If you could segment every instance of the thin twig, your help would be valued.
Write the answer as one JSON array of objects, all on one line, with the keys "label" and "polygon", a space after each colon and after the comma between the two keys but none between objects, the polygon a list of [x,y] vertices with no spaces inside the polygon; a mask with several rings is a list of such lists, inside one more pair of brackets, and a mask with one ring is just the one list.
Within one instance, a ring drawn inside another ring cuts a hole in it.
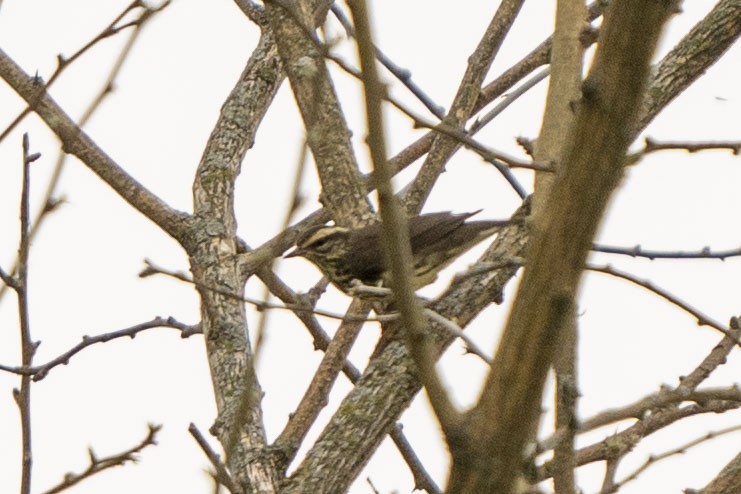
[{"label": "thin twig", "polygon": [[[29,203],[30,189],[30,165],[40,157],[40,153],[31,153],[28,134],[24,134],[22,141],[23,158],[22,169],[22,187],[20,209],[20,240],[17,285],[16,290],[17,296],[20,328],[21,360],[23,366],[31,366],[36,349],[38,345],[32,341],[30,325],[28,293],[28,261],[30,246],[29,232],[30,226],[30,207]],[[30,376],[22,375],[20,389],[14,389],[14,397],[19,410],[21,419],[22,453],[21,494],[29,494],[31,490],[32,464],[33,465],[31,419],[31,383]]]},{"label": "thin twig", "polygon": [[[397,65],[374,44],[373,47],[377,60],[387,69],[437,118],[442,119],[445,113],[445,109],[440,105],[434,102],[412,79],[410,71]],[[332,12],[343,27],[349,37],[354,38],[355,34],[353,26],[336,3],[331,8]]]},{"label": "thin twig", "polygon": [[459,338],[463,341],[467,351],[477,356],[489,365],[493,365],[493,359],[482,350],[463,330],[463,329],[452,321],[446,318],[429,308],[425,308],[421,310],[427,318],[436,323],[452,335]]},{"label": "thin twig", "polygon": [[[501,0],[476,47],[467,60],[466,70],[457,87],[456,94],[443,122],[447,128],[464,129],[466,123],[474,113],[483,82],[489,70],[524,2],[523,0]],[[411,185],[405,193],[403,198],[405,207],[408,212],[419,212],[448,161],[459,148],[460,140],[447,136],[437,135],[425,160]],[[502,175],[518,194],[522,196],[524,189],[513,174]]]},{"label": "thin twig", "polygon": [[161,429],[162,425],[148,424],[148,435],[138,444],[131,448],[121,453],[100,458],[97,457],[91,448],[88,449],[88,453],[90,464],[86,470],[78,474],[70,473],[65,474],[64,478],[60,483],[46,491],[42,494],[55,494],[66,490],[82,481],[91,477],[100,472],[117,466],[121,466],[127,463],[135,463],[139,460],[136,454],[142,451],[146,447],[157,444],[156,439],[157,434]]},{"label": "thin twig", "polygon": [[[703,405],[693,404],[679,408],[670,408],[649,414],[626,429],[611,436],[579,449],[576,454],[576,460],[577,466],[624,456],[635,448],[642,439],[683,419],[702,414],[713,413],[717,414],[738,409],[741,404],[731,401],[712,401]],[[534,479],[539,482],[551,477],[553,473],[553,461],[548,461],[541,466],[537,467]]]},{"label": "thin twig", "polygon": [[[324,355],[307,388],[299,403],[285,427],[274,443],[282,452],[281,460],[285,462],[286,467],[293,461],[303,441],[322,410],[327,405],[329,394],[340,372],[346,364],[349,353],[365,321],[352,321],[345,319],[338,329],[334,337],[327,343]],[[366,313],[370,310],[369,305],[356,298],[351,304],[347,312],[353,314]]]},{"label": "thin twig", "polygon": [[166,319],[159,317],[152,320],[123,329],[94,336],[83,336],[82,341],[70,349],[46,363],[42,365],[33,366],[26,364],[16,367],[8,366],[0,364],[0,370],[33,378],[32,381],[38,381],[46,377],[51,370],[60,365],[67,365],[72,357],[84,349],[98,343],[104,343],[115,339],[127,337],[132,339],[141,332],[149,329],[163,327],[177,329],[180,333],[182,338],[187,338],[193,335],[203,333],[199,325],[192,326],[181,323],[170,317]]},{"label": "thin twig", "polygon": [[646,258],[650,260],[661,259],[718,259],[722,261],[728,258],[741,256],[741,247],[725,250],[713,250],[708,246],[696,251],[664,251],[644,249],[641,245],[636,245],[632,247],[621,247],[598,244],[594,244],[591,249],[595,252],[623,255],[634,257]]},{"label": "thin twig", "polygon": [[641,418],[647,413],[672,405],[688,402],[706,403],[710,401],[735,401],[741,403],[741,392],[734,386],[720,388],[710,388],[699,391],[695,390],[691,391],[672,389],[664,389],[646,396],[630,404],[610,410],[606,410],[583,422],[579,428],[579,432],[587,432],[620,421],[633,418]]},{"label": "thin twig", "polygon": [[683,150],[689,153],[693,153],[710,150],[729,150],[736,157],[741,151],[741,142],[737,141],[714,141],[700,142],[666,141],[659,141],[647,136],[644,141],[644,147],[628,156],[627,163],[634,164],[640,161],[648,154],[660,151],[673,150]]},{"label": "thin twig", "polygon": [[[243,296],[228,290],[204,285],[197,285],[199,288],[209,290],[219,294],[238,299],[245,303],[251,304],[259,311],[270,309],[288,310],[298,313],[309,313],[334,319],[349,321],[376,322],[382,322],[390,320],[387,315],[379,316],[375,318],[371,318],[358,314],[344,314],[318,309],[309,304],[294,303],[276,304],[271,303],[249,297]],[[151,260],[145,260],[147,267],[140,273],[140,277],[146,277],[155,274],[162,274],[190,284],[196,284],[193,280],[183,272],[175,271],[171,271],[155,265]]]},{"label": "thin twig", "polygon": [[182,241],[189,225],[188,215],[172,208],[131,176],[120,166],[100,149],[95,143],[63,110],[49,94],[40,79],[26,74],[0,47],[0,77],[21,97],[32,106],[35,112],[58,137],[62,141],[65,151],[76,156],[105,182],[113,188],[122,198],[173,237]]},{"label": "thin twig", "polygon": [[233,482],[224,463],[221,460],[219,455],[213,450],[204,436],[192,421],[189,425],[188,430],[211,463],[215,470],[214,478],[217,482],[225,487],[233,494],[238,494],[242,491],[236,487]]},{"label": "thin twig", "polygon": [[[483,159],[493,164],[522,199],[527,196],[527,192],[508,168],[523,168],[550,171],[547,166],[535,163],[524,162],[506,154],[489,148],[477,142],[469,135],[461,130],[446,124],[431,122],[418,115],[398,100],[389,95],[384,89],[381,97],[411,119],[416,127],[428,128],[439,133],[447,136],[481,155]],[[323,57],[335,63],[344,71],[363,82],[363,74],[341,58],[331,53],[328,47],[313,36],[308,30],[304,32]],[[518,97],[524,93],[518,93]]]},{"label": "thin twig", "polygon": [[[115,81],[124,63],[127,59],[147,20],[151,18],[151,15],[146,17],[142,16],[119,53],[106,79],[77,122],[78,127],[83,128],[103,102],[113,91]],[[66,152],[60,152],[41,201],[42,207],[37,214],[32,223],[29,236],[31,241],[35,238],[46,218],[60,206],[65,201],[64,197],[55,198],[56,189],[61,177],[67,158]],[[12,274],[16,273],[18,261],[16,259],[10,272]],[[0,291],[0,300],[5,292],[5,286],[1,286]],[[167,5],[163,4],[156,11],[161,10]]]},{"label": "thin twig", "polygon": [[442,494],[441,490],[434,481],[430,475],[423,466],[413,449],[411,445],[403,434],[401,425],[396,423],[389,434],[404,458],[410,469],[415,482],[415,489],[423,491],[429,494]]},{"label": "thin twig", "polygon": [[[671,293],[664,289],[656,286],[651,281],[647,280],[641,279],[629,273],[617,269],[609,265],[599,266],[587,263],[585,269],[592,271],[606,274],[629,281],[650,291],[693,316],[696,320],[698,325],[704,325],[715,329],[728,337],[735,338],[728,328],[719,322],[714,320],[701,312]],[[737,338],[735,343],[740,344]]]},{"label": "thin twig", "polygon": [[[57,66],[46,84],[47,89],[51,86],[62,73],[69,66],[94,46],[101,41],[115,35],[120,32],[131,27],[138,29],[153,15],[167,7],[170,3],[170,0],[165,1],[159,6],[155,8],[148,7],[145,3],[140,0],[135,0],[123,9],[103,30],[71,56],[67,58],[60,54],[57,55]],[[0,142],[7,137],[10,133],[33,109],[33,105],[30,105],[17,116],[0,135]],[[116,25],[131,11],[139,7],[144,9],[138,18],[118,26]]]},{"label": "thin twig", "polygon": [[434,350],[426,329],[426,323],[419,303],[415,296],[413,283],[414,273],[411,249],[405,214],[395,195],[391,184],[392,172],[388,164],[382,110],[382,101],[385,90],[379,79],[375,62],[370,15],[366,3],[361,0],[347,0],[356,28],[357,47],[361,64],[368,130],[367,141],[372,159],[382,225],[383,255],[389,266],[394,300],[400,313],[400,324],[407,348],[415,364],[417,377],[426,389],[430,402],[444,432],[448,435],[456,428],[461,418],[435,368]]},{"label": "thin twig", "polygon": [[[297,162],[295,172],[289,197],[290,202],[284,216],[283,222],[280,230],[286,229],[289,225],[302,201],[300,193],[302,177],[306,168],[308,152],[308,145],[305,139],[302,143],[301,148]],[[259,360],[261,355],[269,316],[269,311],[260,310],[255,334],[254,353],[255,365],[258,366]],[[270,299],[270,291],[268,285],[263,285],[263,290],[259,298],[266,304]],[[276,260],[268,267],[273,271]]]},{"label": "thin twig", "polygon": [[527,92],[550,75],[550,68],[546,67],[539,72],[511,91],[498,103],[494,107],[481,117],[477,118],[469,130],[469,132],[474,133],[489,123],[500,114],[508,107]]},{"label": "thin twig", "polygon": [[[474,110],[479,111],[511,88],[539,67],[548,63],[552,43],[550,36],[534,50],[525,56],[510,69],[506,71],[482,89],[477,100]],[[330,220],[329,211],[325,208],[312,212],[300,221],[255,249],[254,252],[267,251],[278,255],[292,246],[299,232],[317,224],[324,223]],[[436,134],[435,132],[429,132],[389,159],[388,163],[395,173],[399,173],[430,150]],[[597,1],[590,5],[590,21],[599,16],[602,7]],[[375,189],[375,183],[371,174],[366,180],[369,192]],[[472,126],[472,133],[478,132],[483,126]],[[357,70],[352,68],[351,75],[359,77]],[[339,60],[338,65],[345,70],[342,60]],[[335,61],[329,54],[323,53],[328,59]],[[595,41],[591,38],[589,44]]]},{"label": "thin twig", "polygon": [[[692,371],[679,379],[680,383],[672,390],[663,389],[659,392],[651,394],[623,407],[603,411],[579,423],[578,432],[583,433],[619,421],[632,418],[640,419],[646,416],[647,412],[655,408],[666,407],[668,403],[674,400],[676,396],[684,397],[693,391],[714,372],[717,367],[726,363],[728,355],[735,346],[739,331],[739,319],[733,316],[729,324],[732,335],[724,337]],[[551,436],[539,442],[534,454],[539,454],[554,448],[563,438],[565,430],[559,428]]]},{"label": "thin twig", "polygon": [[737,425],[714,431],[711,431],[703,435],[662,453],[650,455],[642,464],[631,472],[623,479],[612,484],[609,489],[603,489],[599,494],[612,494],[618,491],[627,484],[637,479],[639,475],[660,461],[670,457],[686,453],[688,449],[716,438],[720,436],[736,432],[741,430],[741,425]]}]

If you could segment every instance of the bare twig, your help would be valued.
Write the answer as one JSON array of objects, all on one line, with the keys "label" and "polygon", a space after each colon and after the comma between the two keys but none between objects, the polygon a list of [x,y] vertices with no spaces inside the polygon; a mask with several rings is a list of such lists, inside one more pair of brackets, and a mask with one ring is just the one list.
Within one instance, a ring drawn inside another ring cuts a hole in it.
[{"label": "bare twig", "polygon": [[[741,403],[730,401],[719,400],[708,402],[702,405],[693,404],[679,408],[672,407],[648,415],[623,431],[578,450],[576,454],[576,462],[578,466],[598,461],[604,461],[621,457],[632,451],[639,442],[646,437],[674,423],[686,418],[701,414],[712,413],[723,413],[730,410],[738,409]],[[550,478],[553,474],[553,464],[551,460],[536,469],[535,480],[540,481]]]},{"label": "bare twig", "polygon": [[546,67],[513,90],[507,93],[505,97],[484,115],[476,119],[469,132],[474,133],[489,123],[519,98],[551,74],[550,73],[550,68]]},{"label": "bare twig", "polygon": [[599,494],[612,494],[618,491],[627,484],[637,479],[639,475],[660,461],[673,456],[684,454],[689,449],[723,435],[733,433],[741,430],[741,425],[737,425],[715,431],[711,431],[703,435],[674,448],[668,450],[662,453],[650,455],[642,464],[627,475],[621,480],[611,484],[609,489],[603,488]]},{"label": "bare twig", "polygon": [[131,205],[173,237],[182,241],[187,230],[189,216],[172,208],[131,176],[100,149],[86,133],[69,117],[49,94],[39,79],[28,75],[0,48],[0,77],[20,96],[29,104],[39,116],[60,139],[66,152],[75,155]]},{"label": "bare twig", "polygon": [[[397,65],[374,44],[373,49],[378,60],[386,68],[434,115],[441,120],[444,116],[445,109],[433,101],[412,79],[410,71]],[[354,28],[344,14],[338,5],[334,4],[331,8],[332,12],[343,27],[349,37],[355,37]]]},{"label": "bare twig", "polygon": [[[457,452],[451,447],[453,462],[449,486],[451,490],[511,492],[521,464],[522,452],[541,412],[542,393],[549,368],[554,358],[566,319],[572,311],[587,254],[611,193],[617,186],[623,171],[623,159],[630,142],[628,134],[614,129],[632,128],[637,118],[650,68],[650,60],[660,36],[661,28],[673,11],[671,2],[652,3],[650,9],[638,0],[611,3],[611,17],[605,18],[595,59],[582,91],[583,95],[561,159],[569,164],[554,182],[545,207],[548,211],[529,248],[526,269],[518,289],[518,295],[502,334],[495,361],[485,381],[480,399],[466,418],[471,426],[467,433],[469,447]],[[491,455],[484,461],[470,461],[486,455]]]},{"label": "bare twig", "polygon": [[493,362],[491,356],[486,354],[463,330],[463,329],[452,321],[446,318],[429,308],[424,308],[422,311],[425,316],[436,323],[441,327],[457,338],[459,338],[463,341],[467,351],[477,356],[490,366]]},{"label": "bare twig", "polygon": [[[29,231],[30,227],[30,208],[29,204],[30,188],[30,165],[40,157],[40,153],[31,153],[28,134],[24,134],[22,141],[23,160],[22,167],[22,187],[20,209],[20,243],[18,261],[18,274],[15,287],[17,296],[20,327],[21,361],[23,366],[31,366],[36,349],[38,345],[32,341],[30,325],[28,291],[28,259],[30,247]],[[22,375],[20,389],[14,389],[14,398],[19,409],[21,421],[22,453],[21,494],[29,494],[31,490],[31,482],[33,458],[32,450],[31,413],[31,383],[30,376]]]},{"label": "bare twig", "polygon": [[[503,94],[539,67],[548,63],[551,47],[551,38],[549,37],[512,67],[482,89],[473,111],[480,111],[488,104]],[[328,209],[324,208],[314,211],[300,221],[257,248],[256,252],[265,251],[279,255],[291,246],[299,232],[317,224],[331,220]],[[436,136],[436,132],[429,132],[388,160],[389,164],[395,173],[402,171],[429,151]],[[595,2],[590,8],[590,19],[597,18],[601,10],[600,2]],[[366,184],[369,192],[375,188],[375,183],[371,176],[366,178]],[[472,125],[471,132],[476,133],[482,126]],[[353,69],[349,72],[359,78],[360,74],[357,70]],[[325,53],[325,57],[335,61],[329,54]],[[337,63],[340,67],[344,69],[343,64]],[[595,40],[591,39],[590,44]]]},{"label": "bare twig", "polygon": [[676,405],[686,402],[695,402],[702,404],[712,401],[734,401],[741,405],[741,392],[734,386],[722,388],[710,388],[699,391],[691,391],[678,389],[664,389],[646,396],[633,403],[614,409],[605,411],[583,422],[579,428],[580,432],[591,431],[609,424],[632,418],[641,419],[649,412],[658,410],[671,405]]},{"label": "bare twig", "polygon": [[636,154],[644,154],[664,150],[684,150],[689,153],[693,153],[706,150],[727,150],[731,151],[733,155],[738,155],[741,151],[741,142],[735,141],[721,141],[699,142],[665,141],[660,141],[647,137],[643,149],[636,152]]},{"label": "bare twig", "polygon": [[[310,383],[287,424],[274,443],[281,452],[281,459],[286,467],[293,461],[296,453],[309,430],[316,420],[323,408],[327,405],[329,393],[340,372],[346,364],[349,353],[365,321],[345,318],[332,339],[327,343],[324,356],[314,374]],[[369,310],[369,305],[356,298],[347,310],[348,314],[367,314]]]},{"label": "bare twig", "polygon": [[403,434],[401,425],[395,424],[392,430],[389,434],[409,466],[415,482],[415,489],[423,491],[429,494],[442,494],[441,490],[434,481],[427,471],[425,470],[416,454]]},{"label": "bare twig", "polygon": [[[483,81],[492,63],[523,4],[523,0],[503,0],[499,5],[492,19],[473,53],[469,56],[466,71],[461,80],[456,94],[444,121],[445,125],[454,128],[463,128],[465,123],[474,112]],[[408,212],[416,212],[420,211],[442,170],[460,144],[456,139],[438,135],[412,186],[405,195],[404,200]],[[514,178],[509,177],[511,183]]]},{"label": "bare twig", "polygon": [[123,337],[133,338],[141,332],[149,329],[163,327],[172,328],[178,330],[183,338],[202,333],[200,325],[191,326],[181,323],[170,317],[166,319],[158,317],[152,320],[123,329],[94,336],[83,336],[81,342],[57,357],[42,365],[32,366],[28,363],[18,367],[13,367],[0,364],[0,370],[31,377],[33,381],[38,381],[46,377],[51,370],[60,365],[67,365],[72,357],[84,349],[98,343],[103,343]]},{"label": "bare twig", "polygon": [[235,486],[227,469],[217,453],[213,450],[206,439],[194,423],[191,422],[188,428],[188,430],[211,463],[215,470],[214,479],[220,484],[224,486],[233,494],[240,494],[242,491]]},{"label": "bare twig", "polygon": [[150,260],[145,260],[147,267],[140,273],[140,277],[146,277],[156,274],[160,274],[171,277],[184,282],[195,285],[199,288],[207,290],[236,299],[252,305],[259,311],[270,309],[289,310],[298,313],[309,313],[334,319],[350,321],[375,322],[382,322],[390,319],[387,316],[375,318],[369,318],[359,313],[342,314],[315,308],[315,307],[309,304],[295,303],[277,304],[266,302],[264,300],[243,296],[228,290],[196,283],[188,275],[183,272],[177,271],[171,271],[161,267],[157,266]]},{"label": "bare twig", "polygon": [[617,471],[623,457],[617,457],[615,458],[608,458],[606,461],[605,472],[602,485],[599,494],[605,494],[613,489],[615,484],[615,476],[617,475]]},{"label": "bare twig", "polygon": [[[582,421],[578,427],[578,433],[588,432],[617,421],[633,418],[642,420],[650,410],[665,408],[669,404],[681,402],[681,398],[686,396],[693,391],[714,372],[717,367],[726,363],[728,355],[735,346],[739,332],[739,321],[738,317],[733,317],[729,324],[731,335],[725,336],[691,372],[679,379],[680,383],[673,390],[663,389],[657,393],[651,394],[623,407],[604,411]],[[559,429],[549,437],[539,442],[535,451],[536,455],[553,448],[560,442],[567,431]]]},{"label": "bare twig", "polygon": [[90,462],[88,468],[79,474],[71,473],[65,474],[64,478],[60,483],[46,491],[42,494],[55,494],[66,490],[82,481],[91,477],[100,472],[117,466],[121,466],[127,463],[135,463],[139,460],[136,454],[140,452],[145,448],[152,445],[156,445],[156,435],[162,429],[162,425],[148,424],[148,435],[138,444],[131,448],[119,454],[98,458],[90,447],[88,450],[88,454]]},{"label": "bare twig", "polygon": [[[124,63],[127,59],[147,20],[152,16],[142,16],[121,50],[99,92],[95,95],[76,124],[82,129],[109,94],[114,91],[114,83]],[[30,228],[29,236],[32,242],[45,220],[51,212],[55,211],[64,201],[64,197],[55,198],[56,189],[67,161],[67,153],[60,152],[49,180],[41,202],[43,206],[34,219]],[[17,267],[17,259],[11,270],[11,274],[15,274]],[[4,285],[0,290],[0,300],[6,291]],[[163,4],[156,11],[162,10],[167,4]],[[69,65],[71,59],[68,59],[65,67]]]},{"label": "bare twig", "polygon": [[685,489],[684,494],[726,494],[732,492],[738,492],[741,488],[741,470],[739,466],[741,463],[741,453],[739,453],[725,465],[715,478],[714,478],[703,488],[699,490],[691,489]]},{"label": "bare twig", "polygon": [[[50,87],[57,78],[61,75],[64,70],[91,48],[103,40],[115,35],[124,30],[132,27],[138,30],[155,14],[166,8],[170,4],[170,0],[165,1],[159,6],[155,8],[150,8],[142,0],[135,0],[124,8],[103,30],[71,56],[67,58],[60,54],[57,57],[57,66],[47,82],[46,87]],[[33,109],[33,105],[30,105],[17,116],[0,135],[0,142],[7,137],[10,133]],[[133,20],[117,26],[118,23],[130,12],[138,7],[143,9],[139,17]]]},{"label": "bare twig", "polygon": [[645,249],[640,245],[636,245],[632,247],[620,247],[597,244],[593,244],[592,249],[595,252],[623,255],[634,257],[646,258],[650,260],[661,259],[718,259],[722,261],[728,258],[741,256],[741,247],[725,250],[713,250],[708,246],[696,251],[662,251]]},{"label": "bare twig", "polygon": [[[590,271],[602,273],[606,274],[629,281],[650,291],[693,316],[696,320],[698,325],[704,325],[715,329],[727,336],[734,338],[734,336],[726,326],[704,314],[676,296],[666,290],[656,286],[649,280],[640,279],[629,273],[617,269],[609,265],[599,266],[588,263],[585,268]],[[740,343],[736,338],[736,344]]]},{"label": "bare twig", "polygon": [[[524,168],[548,171],[548,167],[535,163],[527,163],[501,152],[495,151],[477,142],[467,133],[453,126],[448,125],[446,120],[442,123],[431,122],[418,115],[398,100],[390,96],[384,91],[381,97],[411,119],[416,127],[427,128],[457,141],[481,155],[483,159],[493,164],[514,189],[522,199],[528,194],[508,168]],[[331,60],[347,73],[362,81],[364,76],[356,69],[339,57],[331,53],[328,48],[306,32],[308,38],[326,59]],[[512,98],[508,99],[508,104],[512,102],[533,86],[527,84],[522,91],[515,92]],[[501,107],[499,110],[495,110],[489,120],[499,113],[505,107]],[[483,128],[483,124],[476,127],[476,131]]]},{"label": "bare twig", "polygon": [[17,282],[11,274],[0,268],[0,277],[5,285],[1,288],[9,287],[15,289],[19,288]]}]

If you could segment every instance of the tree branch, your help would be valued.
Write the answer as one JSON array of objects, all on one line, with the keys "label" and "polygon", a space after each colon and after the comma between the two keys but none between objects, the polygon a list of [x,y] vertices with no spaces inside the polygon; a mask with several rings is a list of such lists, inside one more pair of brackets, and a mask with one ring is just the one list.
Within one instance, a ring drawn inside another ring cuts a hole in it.
[{"label": "tree branch", "polygon": [[91,477],[102,471],[129,463],[134,463],[138,460],[136,454],[145,448],[152,445],[156,445],[156,436],[163,426],[150,424],[148,427],[148,434],[140,443],[121,453],[114,455],[98,458],[94,453],[92,449],[88,449],[90,464],[86,470],[78,474],[70,473],[65,474],[64,480],[57,485],[44,492],[43,494],[55,494],[66,490],[82,481]]},{"label": "tree branch", "polygon": [[535,222],[543,230],[535,232],[516,300],[495,357],[495,364],[486,380],[480,400],[469,414],[467,436],[460,444],[451,445],[453,464],[449,486],[452,491],[509,493],[520,468],[524,445],[540,413],[543,387],[547,372],[560,342],[562,326],[571,309],[588,251],[610,194],[619,181],[631,136],[614,129],[632,128],[637,117],[645,83],[649,73],[649,63],[663,25],[675,8],[674,2],[626,0],[613,2],[601,30],[594,64],[583,86],[583,99],[578,108],[572,134],[568,137],[562,158],[566,165],[555,181],[545,209],[549,213]]},{"label": "tree branch", "polygon": [[[498,52],[523,3],[523,0],[502,0],[487,29],[474,52],[469,58],[467,69],[459,85],[458,91],[443,122],[447,126],[454,128],[461,128],[472,114],[478,99],[482,84],[494,58]],[[413,214],[419,213],[440,173],[452,155],[461,146],[457,140],[438,135],[434,140],[427,157],[411,188],[405,193],[404,202],[408,213]]]},{"label": "tree branch", "polygon": [[0,77],[17,92],[33,109],[62,142],[65,152],[75,155],[105,182],[110,186],[126,201],[178,241],[182,241],[187,230],[187,215],[172,208],[128,174],[96,145],[57,104],[46,91],[46,87],[40,79],[28,75],[0,48]]},{"label": "tree branch", "polygon": [[299,12],[301,4],[272,0],[266,3],[266,11],[271,28],[275,33],[277,45],[306,128],[307,141],[312,151],[322,186],[321,202],[331,211],[333,219],[339,224],[345,226],[361,226],[372,220],[372,209],[360,176],[350,139],[350,133],[329,75],[324,58],[311,39],[314,33],[308,28],[310,16]]}]

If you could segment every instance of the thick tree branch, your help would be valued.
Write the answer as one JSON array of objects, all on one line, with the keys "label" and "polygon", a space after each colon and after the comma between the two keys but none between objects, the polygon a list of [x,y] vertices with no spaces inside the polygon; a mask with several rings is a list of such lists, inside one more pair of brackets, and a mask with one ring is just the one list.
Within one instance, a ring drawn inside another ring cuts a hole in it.
[{"label": "thick tree branch", "polygon": [[635,137],[648,125],[659,112],[690,85],[707,71],[736,41],[741,33],[741,2],[737,0],[720,0],[708,15],[701,21],[660,61],[647,88],[639,119],[635,128]]},{"label": "thick tree branch", "polygon": [[[566,165],[561,160],[565,146],[565,138],[573,125],[574,115],[572,104],[578,100],[582,77],[584,48],[581,38],[587,15],[583,0],[558,0],[556,11],[556,25],[553,41],[550,70],[551,74],[542,126],[534,147],[533,157],[538,162],[550,165],[556,173],[537,172],[535,176],[533,207],[534,220],[538,226],[546,214],[545,205],[557,173]],[[576,311],[572,309],[565,316],[562,332],[563,336],[552,363],[556,376],[556,389],[555,426],[566,432],[554,450],[554,487],[556,494],[575,494],[577,490],[575,475],[575,437],[578,388],[577,344],[578,340]],[[537,423],[533,423],[533,427],[528,433],[527,441],[534,442],[537,438]]]},{"label": "thick tree branch", "polygon": [[546,375],[560,341],[562,326],[571,311],[587,253],[611,192],[617,185],[623,169],[625,152],[631,140],[627,132],[620,130],[634,127],[649,70],[649,64],[663,24],[675,7],[674,2],[626,0],[612,3],[600,33],[595,61],[583,87],[583,98],[578,108],[573,130],[562,155],[564,166],[554,183],[545,208],[547,214],[535,223],[542,231],[536,231],[527,257],[526,268],[518,294],[495,357],[495,363],[485,383],[481,399],[468,416],[470,428],[460,445],[451,445],[453,464],[449,488],[457,492],[510,492],[520,464],[527,435],[540,414],[542,391]]},{"label": "thick tree branch", "polygon": [[[255,376],[253,356],[247,336],[245,307],[241,300],[245,280],[237,260],[240,244],[237,239],[234,206],[234,185],[246,153],[253,143],[255,134],[283,78],[282,66],[270,29],[263,29],[260,39],[238,81],[225,102],[200,161],[193,186],[194,206],[194,226],[183,243],[190,256],[193,278],[201,297],[202,322],[219,417],[213,430],[227,453],[227,461],[234,480],[245,492],[252,490],[267,493],[277,491],[279,473],[273,458],[267,454],[255,456],[254,451],[266,451],[267,446],[260,403],[262,392]],[[219,287],[215,291],[207,287]]]},{"label": "thick tree branch", "polygon": [[[359,373],[346,359],[364,323],[360,320],[344,320],[338,329],[334,337],[330,340],[327,336],[319,347],[326,353],[315,372],[311,382],[295,411],[291,416],[289,422],[274,443],[281,455],[281,466],[285,469],[294,458],[296,453],[309,430],[328,401],[329,393],[340,371],[344,368],[345,372],[352,381],[356,380]],[[360,300],[355,298],[347,313],[367,313],[370,309]]]},{"label": "thick tree branch", "polygon": [[685,494],[726,494],[741,491],[741,453],[735,456],[709,484],[699,491],[690,490],[690,489],[685,490]]},{"label": "thick tree branch", "polygon": [[277,45],[306,128],[307,141],[314,157],[322,187],[321,201],[330,210],[334,220],[342,225],[359,226],[367,223],[373,219],[370,203],[366,196],[367,192],[362,182],[350,140],[350,133],[329,75],[324,58],[311,38],[312,30],[308,28],[310,16],[300,12],[301,2],[271,0],[266,3],[266,12],[271,28],[275,33]]}]

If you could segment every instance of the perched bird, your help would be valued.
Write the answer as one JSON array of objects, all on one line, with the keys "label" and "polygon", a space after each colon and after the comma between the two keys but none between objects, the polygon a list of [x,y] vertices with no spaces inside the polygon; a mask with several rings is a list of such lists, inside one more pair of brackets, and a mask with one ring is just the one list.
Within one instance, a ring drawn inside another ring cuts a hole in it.
[{"label": "perched bird", "polygon": [[[364,285],[373,286],[388,285],[389,273],[384,260],[381,224],[376,223],[357,229],[321,225],[309,229],[298,238],[295,249],[285,255],[286,258],[301,256],[314,263],[332,283],[345,293],[350,294],[354,285],[353,280],[358,280]],[[442,212],[421,215],[408,219],[409,236],[414,266],[414,287],[419,288],[433,282],[439,273],[459,256],[484,239],[490,236],[509,222],[493,220],[465,221],[480,211],[458,214]]]}]

